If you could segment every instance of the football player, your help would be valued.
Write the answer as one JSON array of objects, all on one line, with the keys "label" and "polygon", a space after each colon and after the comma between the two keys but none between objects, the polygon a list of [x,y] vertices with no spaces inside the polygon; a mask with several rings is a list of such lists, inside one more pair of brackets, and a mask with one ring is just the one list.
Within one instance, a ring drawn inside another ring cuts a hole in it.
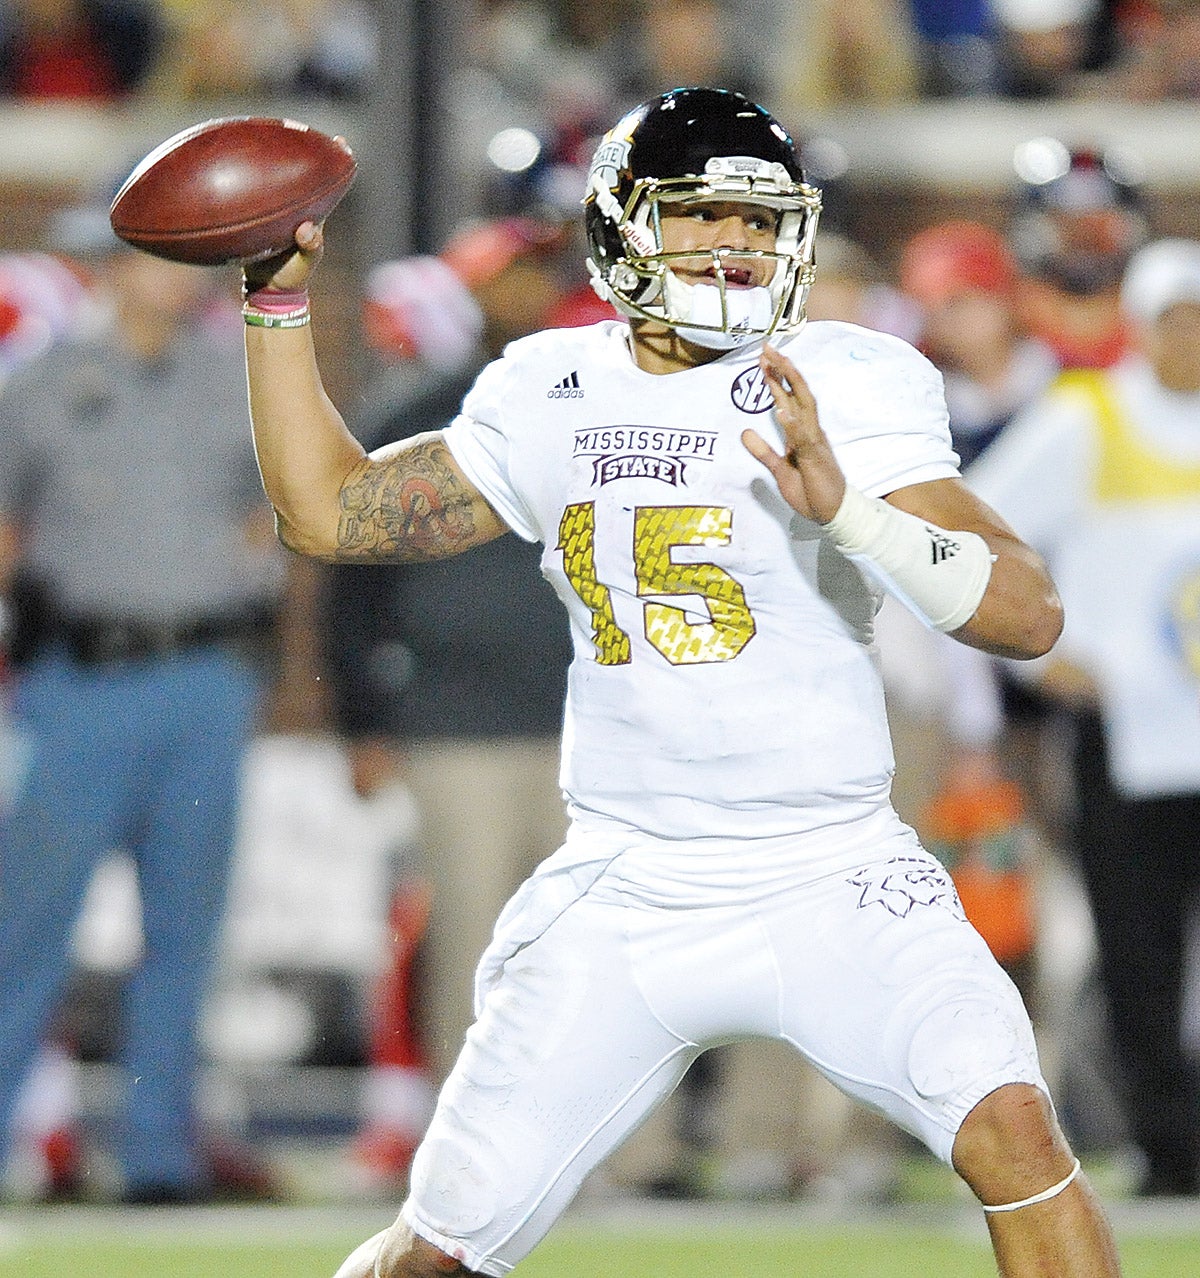
[{"label": "football player", "polygon": [[938,374],[913,348],[891,336],[836,322],[804,324],[820,202],[786,130],[760,106],[726,90],[676,89],[633,109],[601,141],[583,201],[595,289],[628,319],[522,338],[483,371],[449,428],[363,455],[323,391],[310,334],[306,286],[323,247],[320,227],[300,227],[295,254],[247,270],[245,311],[251,408],[261,467],[283,541],[297,552],[339,562],[440,559],[510,532],[543,545],[542,566],[570,614],[575,650],[566,705],[561,780],[572,823],[565,846],[542,864],[506,907],[476,974],[476,1016],[413,1165],[410,1192],[396,1223],[350,1255],[338,1278],[509,1272],[544,1236],[588,1174],[665,1099],[705,1047],[755,1035],[784,1039],[841,1088],[914,1134],[962,1175],[982,1204],[1003,1274],[1099,1278],[1119,1272],[1109,1228],[1055,1120],[1024,1005],[963,913],[948,876],[896,816],[889,799],[892,761],[872,625],[885,589],[895,592],[931,626],[993,653],[1031,659],[1053,646],[1063,618],[1044,563],[959,481]]}]

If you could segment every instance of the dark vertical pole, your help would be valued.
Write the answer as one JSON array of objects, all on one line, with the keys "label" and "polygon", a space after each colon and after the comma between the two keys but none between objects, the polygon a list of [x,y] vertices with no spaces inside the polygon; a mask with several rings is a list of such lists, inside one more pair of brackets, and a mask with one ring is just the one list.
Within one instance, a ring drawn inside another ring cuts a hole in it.
[{"label": "dark vertical pole", "polygon": [[463,212],[464,194],[458,189],[463,143],[454,136],[456,113],[455,95],[465,57],[469,30],[474,17],[476,0],[408,0],[413,6],[418,61],[415,77],[417,89],[413,123],[417,133],[417,166],[423,195],[413,225],[414,244],[420,252],[435,252],[443,245]]},{"label": "dark vertical pole", "polygon": [[367,261],[438,250],[454,224],[458,203],[454,188],[457,169],[451,98],[455,71],[462,63],[466,34],[474,12],[472,0],[376,0],[380,41],[379,67],[367,103],[364,146],[362,251]]},{"label": "dark vertical pole", "polygon": [[361,257],[364,264],[399,257],[414,252],[414,225],[421,192],[415,178],[419,130],[412,104],[418,96],[417,69],[421,65],[415,9],[427,0],[375,0],[380,49],[377,69],[366,102],[359,179],[361,186]]}]

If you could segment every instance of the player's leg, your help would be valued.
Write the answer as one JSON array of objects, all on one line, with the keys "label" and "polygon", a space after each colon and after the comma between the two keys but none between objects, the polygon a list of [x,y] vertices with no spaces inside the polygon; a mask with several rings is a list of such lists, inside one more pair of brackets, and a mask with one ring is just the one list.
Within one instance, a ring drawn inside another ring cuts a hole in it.
[{"label": "player's leg", "polygon": [[382,1231],[364,1242],[349,1255],[336,1272],[333,1278],[377,1278],[377,1274],[388,1274],[395,1278],[439,1278],[468,1272],[462,1264],[418,1237],[401,1221],[390,1229]]},{"label": "player's leg", "polygon": [[[558,914],[544,931],[508,958],[441,1093],[434,1118],[413,1163],[410,1197],[376,1253],[379,1278],[427,1278],[464,1269],[494,1275],[508,1273],[543,1237],[590,1173],[670,1094],[697,1053],[698,1046],[670,1030],[645,1006],[638,956],[630,951],[622,905],[585,896]],[[341,1267],[340,1278],[375,1278],[366,1266],[372,1248],[365,1244]]]},{"label": "player's leg", "polygon": [[953,1149],[953,1164],[983,1204],[1001,1278],[1023,1278],[1052,1273],[1058,1278],[1113,1278],[1121,1272],[1114,1240],[1094,1194],[1060,1130],[1047,1097],[1039,1088],[1026,1084],[1008,1084],[989,1094],[970,1111],[958,1132]]},{"label": "player's leg", "polygon": [[936,1155],[957,1168],[985,1206],[1013,1209],[987,1212],[1004,1278],[1052,1273],[1058,1278],[1108,1278],[1118,1272],[1111,1234],[1055,1122],[1040,1069],[1030,1021],[1017,991],[965,918],[946,871],[920,848],[910,831],[899,830],[876,841],[874,858],[847,875],[831,874],[797,907],[802,914],[789,919],[786,910],[768,920],[784,983],[784,1035],[800,1047],[833,1082],[921,1138]]}]

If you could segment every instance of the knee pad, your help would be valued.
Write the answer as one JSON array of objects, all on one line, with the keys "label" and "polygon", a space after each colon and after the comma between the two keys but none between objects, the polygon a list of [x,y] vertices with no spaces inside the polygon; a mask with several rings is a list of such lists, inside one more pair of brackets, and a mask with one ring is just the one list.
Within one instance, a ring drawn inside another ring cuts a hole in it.
[{"label": "knee pad", "polygon": [[1012,1081],[1036,1081],[1036,1047],[1026,1013],[1015,1000],[993,1000],[983,993],[960,996],[932,1009],[917,1026],[909,1046],[908,1073],[916,1093],[931,1100],[972,1094],[981,1082],[993,1080],[1012,1071]]}]

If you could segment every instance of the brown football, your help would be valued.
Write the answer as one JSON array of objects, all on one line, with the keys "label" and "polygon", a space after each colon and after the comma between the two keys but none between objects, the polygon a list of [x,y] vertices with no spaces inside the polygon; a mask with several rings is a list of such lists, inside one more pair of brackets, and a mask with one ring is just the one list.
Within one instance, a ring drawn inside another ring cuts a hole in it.
[{"label": "brown football", "polygon": [[356,160],[345,140],[289,119],[245,116],[210,120],[177,133],[142,158],[121,186],[109,209],[113,233],[134,247],[173,261],[208,266],[267,258],[291,248],[295,230],[304,220],[322,221],[341,200],[355,179]]}]

